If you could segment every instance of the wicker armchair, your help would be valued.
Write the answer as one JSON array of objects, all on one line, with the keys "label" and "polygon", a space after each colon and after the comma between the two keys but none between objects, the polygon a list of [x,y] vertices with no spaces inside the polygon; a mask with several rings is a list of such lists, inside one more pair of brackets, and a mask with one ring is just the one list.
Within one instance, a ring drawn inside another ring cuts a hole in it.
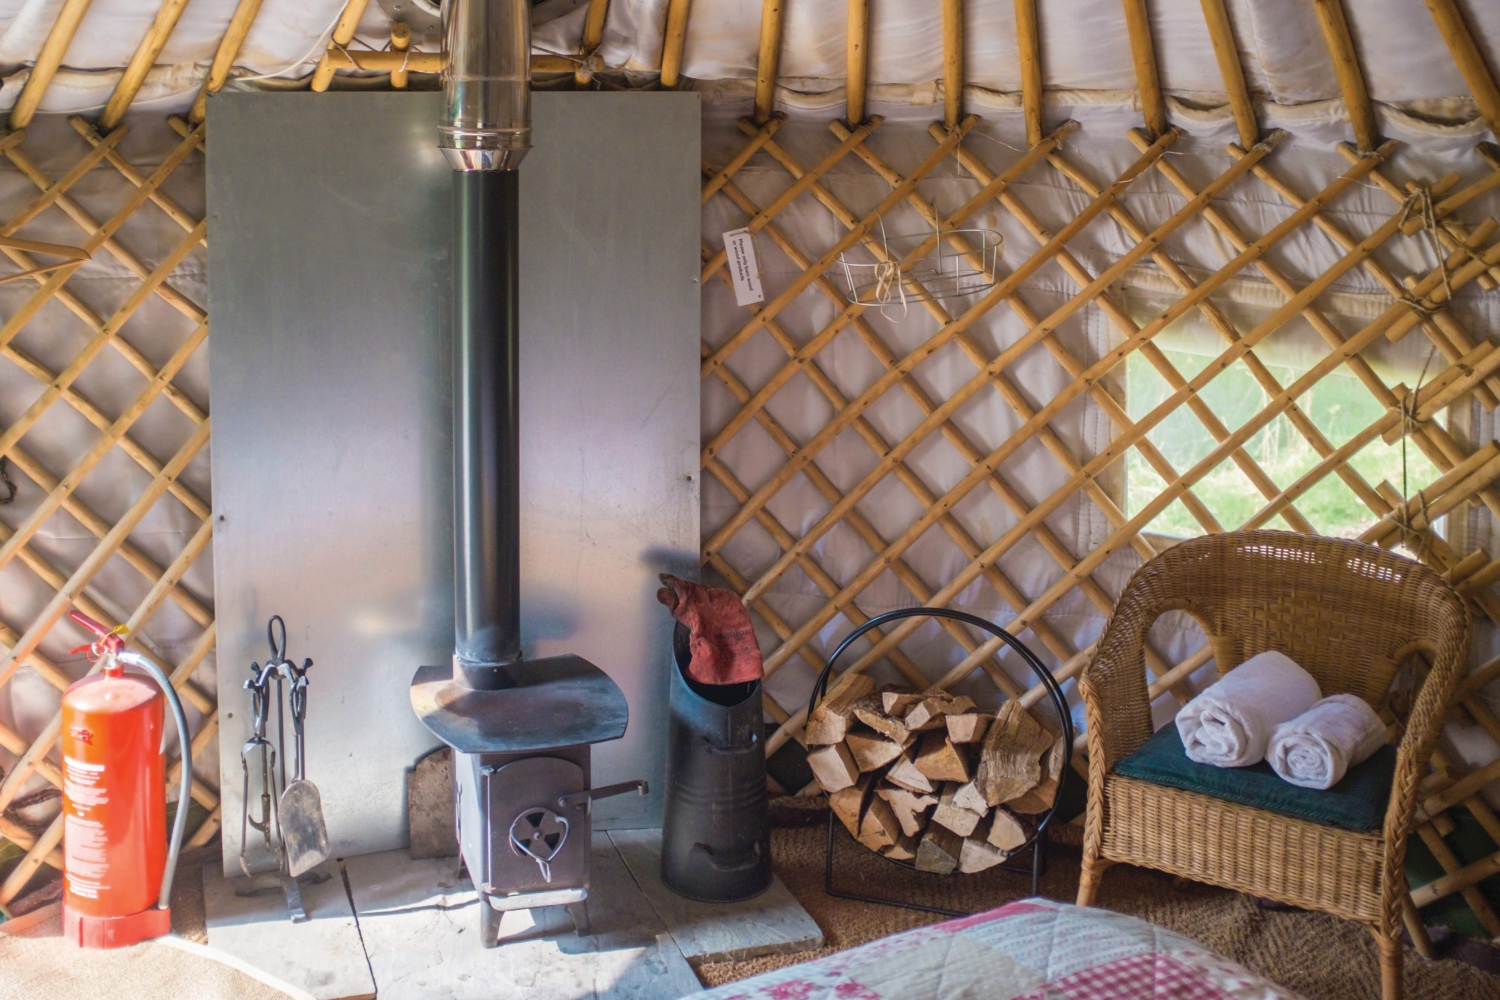
[{"label": "wicker armchair", "polygon": [[[1361,542],[1274,531],[1215,534],[1179,544],[1143,566],[1129,583],[1080,682],[1087,715],[1090,778],[1079,904],[1092,904],[1104,869],[1117,861],[1143,866],[1359,921],[1372,930],[1379,948],[1384,999],[1397,1000],[1402,989],[1402,908],[1410,902],[1402,865],[1419,786],[1468,651],[1469,623],[1465,607],[1450,587],[1424,566]],[[1143,655],[1148,632],[1161,614],[1176,609],[1191,615],[1204,629],[1221,673],[1261,651],[1279,649],[1315,676],[1325,694],[1354,692],[1379,709],[1385,705],[1400,664],[1419,651],[1432,666],[1412,704],[1398,752],[1393,788],[1381,830],[1360,834],[1118,775],[1114,767],[1153,735]]]}]

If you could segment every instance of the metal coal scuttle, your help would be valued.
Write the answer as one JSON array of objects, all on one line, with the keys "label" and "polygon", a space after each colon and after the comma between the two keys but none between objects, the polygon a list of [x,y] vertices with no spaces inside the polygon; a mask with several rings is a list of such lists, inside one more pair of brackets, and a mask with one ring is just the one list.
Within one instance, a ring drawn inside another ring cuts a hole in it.
[{"label": "metal coal scuttle", "polygon": [[519,591],[518,282],[519,165],[530,144],[530,7],[526,0],[459,0],[445,5],[448,62],[439,145],[454,171],[454,354],[455,651],[450,665],[419,667],[410,688],[413,709],[430,731],[453,749],[459,851],[481,899],[481,942],[496,946],[502,911],[566,905],[580,934],[586,933],[591,847],[591,805],[595,799],[647,788],[644,780],[591,789],[590,746],[625,735],[629,706],[618,686],[600,668],[575,655],[526,660],[521,653]]}]

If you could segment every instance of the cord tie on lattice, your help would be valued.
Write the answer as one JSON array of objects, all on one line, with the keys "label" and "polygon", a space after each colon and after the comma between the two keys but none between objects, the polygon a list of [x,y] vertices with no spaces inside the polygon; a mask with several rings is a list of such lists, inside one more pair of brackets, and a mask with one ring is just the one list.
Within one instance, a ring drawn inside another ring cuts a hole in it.
[{"label": "cord tie on lattice", "polygon": [[[1414,516],[1410,503],[1398,505],[1393,510],[1391,516],[1402,538],[1402,542],[1419,560],[1425,558],[1431,539],[1427,530],[1431,525],[1431,520],[1428,514],[1427,499],[1424,491],[1419,491],[1414,499],[1417,503],[1417,509]],[[1416,523],[1417,517],[1421,518],[1421,526]]]},{"label": "cord tie on lattice", "polygon": [[1407,294],[1399,297],[1399,301],[1409,309],[1419,315],[1425,320],[1430,319],[1440,311],[1442,307],[1431,304],[1423,298]]},{"label": "cord tie on lattice", "polygon": [[15,500],[17,493],[17,486],[8,473],[8,458],[0,455],[0,505],[6,505],[11,503]]},{"label": "cord tie on lattice", "polygon": [[[1403,498],[1409,495],[1408,470],[1408,442],[1413,433],[1428,422],[1419,416],[1420,391],[1425,381],[1430,364],[1437,350],[1434,343],[1430,348],[1414,388],[1402,398],[1400,407],[1403,429],[1401,444],[1402,486],[1401,491]],[[1415,527],[1411,514],[1411,501],[1406,501],[1394,508],[1391,515],[1400,532],[1403,544],[1420,559],[1425,556],[1430,539],[1426,531]],[[1431,526],[1431,519],[1428,513],[1426,491],[1418,491],[1416,498],[1424,529]]]},{"label": "cord tie on lattice", "polygon": [[[1435,255],[1447,301],[1452,302],[1454,292],[1450,282],[1450,273],[1447,263],[1447,257],[1438,239],[1438,220],[1431,190],[1428,186],[1420,185],[1413,189],[1403,203],[1400,223],[1402,227],[1411,217],[1419,220]],[[1437,309],[1428,303],[1411,296],[1402,296],[1401,301],[1426,318],[1430,318]],[[1476,259],[1473,251],[1460,239],[1457,244],[1469,256]]]}]

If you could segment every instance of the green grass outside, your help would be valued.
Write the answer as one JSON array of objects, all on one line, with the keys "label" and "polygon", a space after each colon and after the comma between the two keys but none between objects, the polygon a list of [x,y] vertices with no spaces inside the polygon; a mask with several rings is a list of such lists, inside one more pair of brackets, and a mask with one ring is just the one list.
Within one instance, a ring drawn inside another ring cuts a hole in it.
[{"label": "green grass outside", "polygon": [[[1322,379],[1297,403],[1336,448],[1383,415],[1384,409],[1356,377],[1342,369]],[[1250,438],[1245,450],[1278,486],[1285,489],[1321,461],[1318,454],[1285,415],[1280,415]],[[1321,534],[1353,537],[1372,525],[1377,518],[1336,474],[1330,474],[1295,502],[1295,507]],[[1233,461],[1228,459],[1192,488],[1194,493],[1227,530],[1240,527],[1265,505],[1265,499]],[[1232,432],[1265,407],[1268,397],[1243,363],[1236,363],[1212,380],[1200,394],[1216,416]],[[1180,475],[1216,447],[1215,440],[1185,403],[1150,431],[1148,437]],[[1155,368],[1137,352],[1126,361],[1127,410],[1132,420],[1140,420],[1173,392]],[[1354,456],[1350,463],[1372,487],[1384,480],[1403,489],[1403,451],[1401,443],[1387,445],[1377,437]],[[1127,455],[1128,514],[1141,510],[1165,488],[1165,482],[1135,447]],[[1173,501],[1145,530],[1175,537],[1194,537],[1206,531],[1180,501]],[[1438,472],[1417,447],[1408,446],[1405,456],[1405,491],[1408,496],[1438,477]],[[1167,350],[1163,352],[1185,378],[1193,378],[1211,358]],[[1283,387],[1305,373],[1289,368],[1268,368]],[[1264,526],[1290,528],[1279,515]]]}]

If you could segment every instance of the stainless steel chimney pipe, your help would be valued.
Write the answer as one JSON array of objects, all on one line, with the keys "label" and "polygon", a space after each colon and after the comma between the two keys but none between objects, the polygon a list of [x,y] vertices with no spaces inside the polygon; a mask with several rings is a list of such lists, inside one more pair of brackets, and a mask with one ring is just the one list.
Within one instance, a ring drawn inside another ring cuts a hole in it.
[{"label": "stainless steel chimney pipe", "polygon": [[445,111],[439,126],[439,146],[453,168],[453,237],[455,618],[454,681],[471,690],[494,690],[511,684],[507,669],[520,660],[518,360],[519,292],[519,163],[530,145],[530,3],[526,0],[451,0],[444,6],[450,59],[445,74]]},{"label": "stainless steel chimney pipe", "polygon": [[450,0],[443,4],[448,62],[443,74],[445,101],[443,117],[439,127],[439,146],[455,171],[515,171],[531,144],[530,80],[531,6],[529,0]]}]

